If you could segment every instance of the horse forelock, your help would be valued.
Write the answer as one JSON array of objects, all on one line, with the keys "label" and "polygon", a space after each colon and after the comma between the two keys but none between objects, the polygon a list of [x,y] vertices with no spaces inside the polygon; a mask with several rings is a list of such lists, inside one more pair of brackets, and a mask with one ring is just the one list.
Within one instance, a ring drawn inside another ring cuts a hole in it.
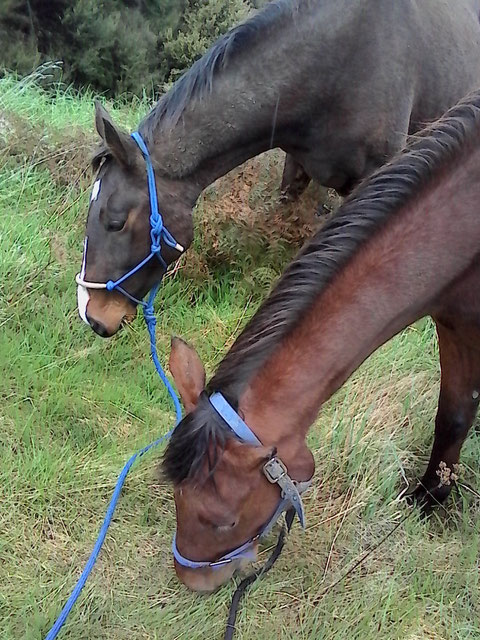
[{"label": "horse forelock", "polygon": [[206,479],[212,478],[219,462],[228,439],[236,436],[227,426],[223,420],[211,405],[206,394],[202,393],[199,399],[197,407],[190,413],[186,415],[176,427],[170,439],[162,461],[162,470],[166,479],[177,486],[188,479],[197,479],[207,461],[207,470]]}]

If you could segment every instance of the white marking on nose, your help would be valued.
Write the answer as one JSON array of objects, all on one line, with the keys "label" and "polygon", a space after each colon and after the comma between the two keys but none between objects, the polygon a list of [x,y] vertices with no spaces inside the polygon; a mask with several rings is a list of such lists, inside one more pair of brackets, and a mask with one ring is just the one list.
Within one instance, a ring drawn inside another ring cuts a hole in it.
[{"label": "white marking on nose", "polygon": [[99,180],[96,180],[93,186],[91,195],[90,199],[90,203],[91,202],[95,201],[98,197],[100,191],[101,185],[101,179],[97,179]]},{"label": "white marking on nose", "polygon": [[[87,325],[91,325],[88,321],[86,313],[88,304],[90,297],[88,289],[78,284],[77,289],[77,299],[78,311],[81,318]],[[89,238],[85,237],[84,244],[84,249],[81,270],[80,275],[81,279],[85,279],[87,246],[88,239]]]},{"label": "white marking on nose", "polygon": [[472,394],[472,398],[475,400],[478,399],[479,396],[479,392],[476,390],[474,390]]}]

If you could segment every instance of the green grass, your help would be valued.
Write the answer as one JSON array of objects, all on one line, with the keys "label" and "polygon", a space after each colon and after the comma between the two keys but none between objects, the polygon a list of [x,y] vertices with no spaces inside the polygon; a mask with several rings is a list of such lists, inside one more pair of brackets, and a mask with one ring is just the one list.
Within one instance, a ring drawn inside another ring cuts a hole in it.
[{"label": "green grass", "polygon": [[[148,340],[141,319],[109,342],[96,338],[77,318],[74,279],[80,260],[89,181],[81,156],[74,161],[64,149],[85,148],[85,159],[93,137],[93,98],[60,92],[53,97],[8,78],[0,81],[0,207],[2,216],[0,266],[1,463],[0,468],[0,615],[3,640],[41,640],[57,616],[90,552],[118,474],[127,457],[171,427],[174,413],[148,359]],[[439,368],[433,326],[423,320],[379,350],[324,408],[308,439],[318,464],[314,485],[305,500],[309,526],[303,535],[295,526],[282,557],[269,575],[252,588],[240,612],[237,638],[244,640],[289,639],[480,639],[478,499],[465,490],[448,501],[448,515],[440,513],[424,523],[414,514],[352,574],[330,589],[363,552],[379,542],[406,513],[406,507],[395,499],[402,487],[420,473],[429,453],[438,388]],[[188,592],[175,578],[169,547],[175,524],[172,490],[157,479],[158,452],[143,459],[130,474],[101,557],[61,636],[74,640],[212,639],[221,637],[234,585],[233,581],[208,598]],[[279,266],[251,263],[230,273],[224,269],[195,281],[181,275],[167,281],[157,302],[159,351],[166,359],[171,334],[180,334],[195,344],[210,373],[264,294]],[[473,433],[463,449],[464,481],[479,488],[479,437]],[[146,102],[115,108],[116,117],[130,128],[147,109]],[[209,199],[205,199],[198,215],[208,215]],[[283,246],[277,257],[278,265],[288,258]],[[255,269],[267,274],[266,279],[250,277]]]}]

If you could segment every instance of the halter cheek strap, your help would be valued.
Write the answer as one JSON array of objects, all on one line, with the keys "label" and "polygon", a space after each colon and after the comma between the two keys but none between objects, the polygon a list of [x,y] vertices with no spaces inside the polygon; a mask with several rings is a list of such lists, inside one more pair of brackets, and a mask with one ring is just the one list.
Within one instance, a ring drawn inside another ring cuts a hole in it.
[{"label": "halter cheek strap", "polygon": [[[256,556],[254,552],[254,543],[262,537],[268,534],[275,523],[283,512],[293,507],[303,528],[305,528],[305,517],[301,494],[309,488],[311,481],[297,482],[291,479],[285,465],[277,455],[266,462],[263,468],[263,472],[269,482],[278,484],[281,492],[281,498],[274,513],[255,536],[215,561],[194,561],[187,558],[179,552],[176,542],[176,536],[174,536],[172,544],[172,551],[176,561],[181,565],[187,568],[194,569],[206,568],[217,569],[235,560],[245,559],[254,560]],[[213,407],[240,440],[254,446],[262,446],[261,442],[249,427],[227,401],[222,394],[217,392],[211,395],[209,399]]]},{"label": "halter cheek strap", "polygon": [[[263,473],[270,482],[279,486],[281,490],[281,495],[295,510],[301,524],[302,528],[305,528],[305,520],[303,504],[301,498],[300,493],[294,481],[290,477],[286,466],[278,456],[274,456],[267,461],[263,467]],[[210,402],[217,412],[224,420],[237,437],[244,442],[256,446],[262,446],[261,442],[249,427],[227,401],[221,393],[215,393],[209,398]]]}]

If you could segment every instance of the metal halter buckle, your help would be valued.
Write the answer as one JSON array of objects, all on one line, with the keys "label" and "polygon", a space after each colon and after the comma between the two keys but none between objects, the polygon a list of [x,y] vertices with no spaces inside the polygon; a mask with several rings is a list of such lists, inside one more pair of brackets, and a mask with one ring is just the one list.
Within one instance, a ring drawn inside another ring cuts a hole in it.
[{"label": "metal halter buckle", "polygon": [[221,559],[217,561],[210,562],[208,566],[212,568],[216,568],[231,563],[233,559],[231,558],[227,558],[225,559]]},{"label": "metal halter buckle", "polygon": [[284,463],[277,457],[273,457],[266,462],[263,468],[264,474],[268,480],[272,483],[278,483],[279,480],[288,475],[287,469]]}]

